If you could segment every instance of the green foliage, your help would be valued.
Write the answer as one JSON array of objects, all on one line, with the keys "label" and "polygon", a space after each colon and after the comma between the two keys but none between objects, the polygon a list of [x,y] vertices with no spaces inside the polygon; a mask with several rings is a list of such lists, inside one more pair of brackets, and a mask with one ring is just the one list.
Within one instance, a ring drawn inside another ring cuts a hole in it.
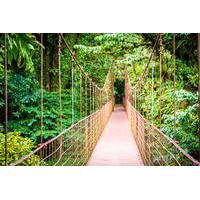
[{"label": "green foliage", "polygon": [[[198,131],[197,102],[198,98],[197,89],[197,85],[198,81],[197,76],[197,66],[190,67],[182,60],[177,60],[177,69],[176,73],[177,77],[176,92],[175,94],[176,98],[176,107],[177,111],[176,116],[176,139],[180,146],[188,153],[194,157],[198,159],[198,154],[199,142],[197,133]],[[165,50],[163,56],[163,71],[162,94],[162,131],[166,134],[172,138],[174,138],[174,92],[173,77],[174,73],[172,56],[168,50]],[[142,91],[140,95],[140,99],[142,99],[141,112],[144,113],[146,118],[152,121],[152,110],[153,108],[153,115],[154,123],[158,128],[160,125],[160,103],[159,101],[160,97],[159,74],[159,58],[155,56],[154,63],[154,103],[152,108],[152,103],[148,104],[148,112],[146,109],[146,97],[148,96],[150,102],[152,98],[152,94],[151,89],[152,85],[151,72],[145,80],[145,86]],[[130,74],[133,73],[132,84],[134,85],[137,79],[135,79],[133,70],[129,68]],[[150,73],[153,67],[150,64]]]},{"label": "green foliage", "polygon": [[[27,141],[27,148],[23,151],[12,157],[12,161],[29,152],[35,147],[31,141],[32,139],[37,145],[40,141],[40,121],[41,115],[39,82],[40,80],[40,57],[39,53],[40,44],[37,38],[39,34],[7,34],[8,50],[8,85],[9,119],[9,131],[15,133],[9,133],[13,144],[15,136],[17,141]],[[124,82],[124,68],[126,65],[133,86],[137,82],[143,71],[148,61],[152,48],[158,34],[131,34],[121,33],[99,34],[73,33],[64,35],[70,46],[76,54],[76,57],[86,73],[97,83],[101,86],[103,86],[109,67],[113,66],[115,77],[115,94],[117,102],[121,102],[123,96]],[[197,157],[198,149],[198,142],[197,131],[198,127],[197,112],[197,101],[198,69],[196,63],[196,34],[176,34],[177,46],[176,52],[177,78],[177,89],[176,93],[177,107],[177,140],[182,148],[195,157]],[[43,135],[45,141],[59,134],[60,130],[60,111],[58,85],[58,79],[57,34],[44,34],[44,41],[45,45],[44,54],[44,111],[43,116],[44,120]],[[162,96],[162,128],[163,132],[173,138],[174,134],[173,125],[174,121],[173,112],[174,99],[173,84],[173,61],[172,34],[163,34],[163,73]],[[72,122],[72,99],[71,101],[72,85],[71,74],[72,64],[70,54],[62,43],[61,54],[62,88],[63,129],[68,128]],[[154,124],[159,127],[159,51],[157,47],[154,57],[154,114]],[[3,132],[4,110],[4,60],[3,33],[0,36],[0,113],[0,132]],[[146,118],[151,121],[151,112],[152,106],[150,102],[148,106],[149,112],[146,109],[146,98],[151,98],[151,88],[152,84],[150,72],[148,78],[145,81],[145,86],[141,94],[142,104],[141,108],[144,113]],[[80,120],[80,89],[79,91],[80,76],[76,70],[74,70],[74,80],[75,122]],[[33,165],[38,163],[37,157],[31,157],[28,162]],[[90,103],[88,99],[83,101],[83,109],[85,112],[86,106]],[[152,61],[149,67],[151,73],[152,67]],[[3,140],[0,143],[2,149],[3,147]],[[89,114],[89,107],[85,113]],[[22,132],[20,136],[17,132]]]},{"label": "green foliage", "polygon": [[[35,147],[34,143],[29,139],[27,138],[23,138],[20,134],[19,132],[9,132],[7,135],[7,164],[10,165],[10,164],[26,155]],[[4,149],[5,143],[5,135],[1,133],[0,134],[0,165],[5,165],[5,147]],[[23,165],[39,165],[40,158],[37,156],[34,155],[30,157],[30,158],[23,162]]]},{"label": "green foliage", "polygon": [[[11,130],[18,130],[23,133],[23,135],[30,138],[35,141],[39,143],[40,139],[40,123],[41,115],[40,106],[39,102],[40,102],[39,92],[38,90],[30,96],[31,102],[28,101],[24,106],[20,108],[20,113],[18,110],[14,111],[13,112],[14,117],[9,122],[9,126]],[[44,100],[44,108],[43,117],[44,121],[43,126],[43,135],[44,141],[45,141],[53,137],[54,137],[60,133],[59,124],[60,126],[60,120],[59,115],[60,117],[59,98],[59,93],[57,92],[45,92],[43,102]],[[70,126],[71,122],[71,117],[70,96],[63,93],[62,97],[63,101],[63,128],[67,128]]]},{"label": "green foliage", "polygon": [[[198,153],[199,144],[197,132],[198,128],[197,111],[197,104],[192,105],[194,106],[189,106],[188,108],[183,111],[178,111],[176,117],[177,118],[176,123],[177,121],[176,139],[181,147],[188,153],[196,158],[198,155],[197,151]],[[173,115],[164,115],[163,118],[163,131],[172,138],[174,138],[174,132],[173,127],[174,123],[174,119]]]},{"label": "green foliage", "polygon": [[[7,39],[8,57],[8,64],[10,65],[14,64],[17,66],[16,67],[25,69],[32,72],[34,70],[33,55],[35,54],[35,50],[40,46],[40,44],[36,39],[35,35],[33,34],[25,33],[27,34],[22,34],[10,33],[12,34],[7,34]],[[0,52],[0,62],[3,62],[4,58],[4,52],[2,49]],[[3,41],[3,37],[1,37],[1,41]]]},{"label": "green foliage", "polygon": [[[9,72],[8,75],[8,82],[9,114],[9,131],[18,131],[22,133],[22,135],[30,138],[36,142],[39,142],[40,134],[40,122],[41,116],[40,97],[40,93],[39,86],[34,74],[25,76],[20,74],[16,74]],[[44,111],[43,115],[44,119],[44,125],[43,129],[44,133],[43,136],[45,141],[59,134],[59,125],[60,121],[59,117],[60,113],[59,106],[59,92],[46,92],[44,89]],[[63,104],[63,128],[69,127],[71,123],[71,96],[68,90],[63,90],[62,94]],[[4,106],[3,95],[5,90],[0,90],[0,97],[2,97],[2,101],[0,101],[0,105]],[[3,76],[0,76],[0,84],[4,85],[3,84]],[[3,114],[3,107],[0,107],[1,111]]]},{"label": "green foliage", "polygon": [[[123,70],[125,64],[127,64],[135,68],[134,64],[136,60],[140,60],[144,65],[145,61],[144,59],[148,58],[148,50],[144,48],[144,44],[143,39],[140,35],[134,34],[114,33],[112,34],[102,34],[98,35],[94,38],[95,42],[96,42],[94,46],[88,46],[80,44],[81,45],[74,45],[74,48],[78,50],[78,57],[81,61],[86,71],[89,71],[92,76],[97,82],[101,79],[100,83],[104,82],[105,76],[110,66],[114,66],[114,70],[117,78],[123,79],[123,73],[119,72]],[[142,68],[138,67],[142,72],[143,66]],[[87,67],[85,63],[83,62],[87,62]]]}]

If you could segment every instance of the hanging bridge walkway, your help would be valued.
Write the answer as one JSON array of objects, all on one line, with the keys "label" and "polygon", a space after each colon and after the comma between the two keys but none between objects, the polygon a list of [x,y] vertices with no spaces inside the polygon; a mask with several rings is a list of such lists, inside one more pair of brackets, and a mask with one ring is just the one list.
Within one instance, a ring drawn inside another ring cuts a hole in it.
[{"label": "hanging bridge walkway", "polygon": [[[59,90],[60,110],[59,116],[60,120],[60,131],[57,136],[43,143],[43,123],[45,119],[43,116],[43,80],[41,79],[41,128],[40,132],[41,142],[36,149],[19,159],[17,159],[10,165],[14,166],[21,165],[54,166],[69,166],[92,165],[148,165],[155,166],[159,165],[164,166],[179,165],[200,165],[200,163],[180,147],[176,141],[176,120],[174,120],[174,140],[162,132],[162,38],[162,34],[159,34],[155,43],[151,54],[142,74],[134,85],[131,84],[131,78],[125,65],[124,70],[124,89],[123,106],[115,106],[114,91],[114,75],[112,67],[110,67],[103,87],[99,87],[85,72],[79,63],[62,34],[59,34],[58,47]],[[61,43],[62,41],[71,56],[72,88],[72,126],[63,130],[62,114],[62,87],[61,64],[60,60],[61,56]],[[154,117],[155,85],[159,85],[158,90],[160,94],[159,100],[160,109],[159,113],[160,125],[156,127],[154,121]],[[153,60],[155,52],[159,52],[160,64],[160,78],[157,84],[154,79],[155,71]],[[80,121],[74,121],[74,110],[75,108],[74,101],[79,105]],[[43,60],[41,60],[41,77],[43,76]],[[5,146],[5,156],[6,160],[8,155],[6,150],[8,146]],[[174,80],[175,80],[176,65],[174,63]],[[74,89],[78,95],[74,100]],[[74,84],[74,77],[80,81]],[[176,116],[176,108],[174,105],[174,116]],[[41,46],[41,56],[44,49]],[[176,82],[174,81],[174,95]],[[160,49],[156,51],[158,45]],[[175,37],[173,43],[175,46]]]},{"label": "hanging bridge walkway", "polygon": [[89,166],[96,166],[94,165],[101,166],[115,166],[113,165],[121,166],[126,165],[124,166],[133,165],[143,165],[143,162],[136,143],[133,137],[130,126],[129,125],[126,113],[124,107],[121,105],[116,105],[110,119],[97,144],[87,164]]}]

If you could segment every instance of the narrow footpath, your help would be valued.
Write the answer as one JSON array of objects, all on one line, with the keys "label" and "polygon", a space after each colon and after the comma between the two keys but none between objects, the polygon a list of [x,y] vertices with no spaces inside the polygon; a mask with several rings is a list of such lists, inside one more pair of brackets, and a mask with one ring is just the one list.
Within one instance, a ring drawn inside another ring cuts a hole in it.
[{"label": "narrow footpath", "polygon": [[114,110],[109,121],[100,138],[87,164],[89,166],[134,166],[139,165],[139,166],[143,165],[143,163],[137,146],[133,136],[131,130],[125,110],[122,106],[117,105]]}]

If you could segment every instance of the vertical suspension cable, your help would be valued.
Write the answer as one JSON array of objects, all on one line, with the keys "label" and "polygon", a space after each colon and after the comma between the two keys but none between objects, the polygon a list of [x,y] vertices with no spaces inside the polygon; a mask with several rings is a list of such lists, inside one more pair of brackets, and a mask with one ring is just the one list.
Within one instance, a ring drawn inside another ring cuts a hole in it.
[{"label": "vertical suspension cable", "polygon": [[90,117],[89,118],[89,137],[88,141],[89,145],[89,152],[91,149],[92,141],[91,141],[92,127],[91,113],[92,107],[92,100],[91,102],[92,95],[92,91],[90,90],[92,90],[91,86],[92,82],[91,84],[91,79],[89,79],[89,90],[90,88],[89,93],[89,103],[90,101],[89,109],[89,113]]},{"label": "vertical suspension cable", "polygon": [[159,100],[160,108],[160,117],[159,115],[160,121],[160,129],[162,129],[162,33],[160,33],[160,96]]},{"label": "vertical suspension cable", "polygon": [[140,101],[139,106],[140,106],[139,111],[141,115],[142,113],[142,101],[141,103],[142,97],[141,99],[142,92],[141,94],[142,89],[141,80],[139,83],[139,103]]},{"label": "vertical suspension cable", "polygon": [[92,85],[92,98],[93,110],[92,108],[94,114],[95,108],[95,98],[94,100],[95,96],[95,93],[94,95],[95,91],[95,86],[93,82]]},{"label": "vertical suspension cable", "polygon": [[79,102],[79,123],[78,127],[77,142],[77,153],[78,157],[80,157],[82,153],[81,142],[80,137],[81,139],[82,127],[81,129],[82,125],[82,121],[80,121],[82,118],[82,73],[80,69],[79,71],[79,95],[80,93]]},{"label": "vertical suspension cable", "polygon": [[[82,118],[82,73],[83,72],[79,71],[80,75],[80,119],[79,120],[83,119]],[[82,125],[82,121],[80,121],[79,128],[79,138],[82,138],[81,137],[82,129],[83,123]],[[78,140],[79,149],[80,157],[82,153],[81,143],[81,140],[80,139]]]},{"label": "vertical suspension cable", "polygon": [[[97,87],[96,90],[96,100],[97,98],[96,110],[99,110],[100,106],[100,100],[99,91]],[[95,87],[96,87],[96,86],[95,85]]]},{"label": "vertical suspension cable", "polygon": [[82,118],[82,73],[80,70],[80,121]]},{"label": "vertical suspension cable", "polygon": [[100,97],[100,109],[99,107],[100,113],[100,131],[102,131],[102,90],[100,90],[99,99]]},{"label": "vertical suspension cable", "polygon": [[72,103],[72,112],[71,110],[72,116],[72,126],[74,123],[74,68],[73,63],[74,65],[74,60],[72,56],[71,67],[71,73],[72,87],[72,92],[71,96],[73,97],[71,97]]},{"label": "vertical suspension cable", "polygon": [[143,96],[144,88],[143,79],[141,82],[141,114],[144,115],[143,102]]},{"label": "vertical suspension cable", "polygon": [[[160,129],[162,129],[162,49],[163,51],[162,46],[163,46],[162,41],[162,33],[160,33],[160,96],[159,100],[160,106]],[[161,165],[163,165],[162,150],[162,134],[160,134],[160,144],[161,142],[160,147],[160,151],[161,161]]]},{"label": "vertical suspension cable", "polygon": [[41,42],[42,46],[41,47],[41,62],[40,77],[40,99],[41,97],[40,101],[41,113],[40,128],[40,144],[44,143],[43,142],[43,109],[44,111],[43,104],[43,33],[40,34],[41,38]]},{"label": "vertical suspension cable", "polygon": [[[89,119],[85,119],[85,123],[84,125],[85,131],[85,143],[86,153],[86,157],[90,156],[89,155],[88,150],[88,120]],[[85,116],[84,117],[86,118],[87,116],[87,103],[88,105],[87,98],[87,76],[85,76]]]},{"label": "vertical suspension cable", "polygon": [[198,128],[199,142],[199,162],[200,160],[200,33],[198,33]]},{"label": "vertical suspension cable", "polygon": [[[58,60],[59,76],[59,94],[60,110],[60,134],[62,131],[62,90],[61,75],[61,64],[60,60],[61,52],[61,36],[59,33],[58,38]],[[62,133],[60,136],[60,158],[62,155]]]},{"label": "vertical suspension cable", "polygon": [[115,99],[114,95],[115,89],[115,75],[112,67],[112,71],[113,83],[112,88],[113,86],[112,91],[113,105],[113,111],[114,109]]},{"label": "vertical suspension cable", "polygon": [[97,92],[96,85],[94,85],[94,103],[95,101],[94,106],[94,113],[96,110],[98,101],[97,98],[96,94]]},{"label": "vertical suspension cable", "polygon": [[148,102],[149,104],[148,99],[148,79],[149,65],[147,68],[146,78],[147,82],[147,86],[145,87],[147,87],[146,96],[146,118],[148,121]]},{"label": "vertical suspension cable", "polygon": [[91,80],[91,78],[89,84],[90,82],[90,92],[89,90],[90,94],[90,110],[89,114],[91,114],[92,106],[92,99],[91,101],[92,95],[92,91],[91,84],[92,86]]},{"label": "vertical suspension cable", "polygon": [[8,139],[7,141],[8,127],[8,77],[7,73],[8,67],[8,58],[7,41],[7,35],[5,32],[4,37],[4,44],[5,60],[4,77],[4,90],[5,106],[5,122],[4,126],[5,136],[5,164],[6,167],[8,165],[7,160],[7,153],[8,155],[7,149],[7,145]]},{"label": "vertical suspension cable", "polygon": [[154,125],[154,51],[152,54],[152,89],[151,87],[152,91],[152,105],[151,108],[152,106],[151,110],[152,114],[151,112],[152,121],[152,125]]},{"label": "vertical suspension cable", "polygon": [[142,81],[140,81],[140,112],[142,115]]},{"label": "vertical suspension cable", "polygon": [[[149,118],[149,102],[150,104],[149,99],[149,86],[148,81],[149,83],[148,79],[149,71],[149,66],[147,66],[146,79],[146,84],[147,82],[146,87],[146,118],[148,122]],[[146,133],[147,137],[145,137],[145,145],[146,143],[145,147],[146,151],[146,155],[148,159],[148,163],[149,162],[151,153],[150,151],[149,144],[149,135],[147,134]],[[147,130],[149,130],[149,125],[147,125]]]},{"label": "vertical suspension cable", "polygon": [[139,102],[140,98],[139,93],[140,95],[139,90],[139,83],[136,87],[137,101],[137,110],[139,113],[139,103],[140,101]]},{"label": "vertical suspension cable", "polygon": [[173,37],[173,50],[174,66],[174,139],[176,142],[176,43],[175,39],[176,35],[174,32]]},{"label": "vertical suspension cable", "polygon": [[101,90],[99,90],[99,95],[98,93],[99,101],[99,111],[101,108]]},{"label": "vertical suspension cable", "polygon": [[[152,98],[151,113],[152,111],[151,115],[152,121],[152,126],[154,126],[154,51],[152,54],[152,89],[151,87],[152,91]],[[150,141],[151,145],[150,150],[150,154],[151,156],[150,155],[151,164],[153,164],[154,160],[154,148],[153,139],[154,138],[150,137]]]},{"label": "vertical suspension cable", "polygon": [[141,87],[140,82],[139,80],[138,91],[138,112],[141,113]]},{"label": "vertical suspension cable", "polygon": [[[92,143],[92,149],[94,147],[95,137],[95,115],[93,115],[92,118],[92,131],[93,129],[92,136],[92,141],[93,145]],[[94,83],[92,84],[93,88],[93,99],[92,97],[93,101],[93,114],[95,111],[95,87]]]},{"label": "vertical suspension cable", "polygon": [[[92,122],[91,120],[92,126],[92,139],[91,137],[92,143],[92,147],[93,149],[94,141],[94,115],[91,115]],[[92,113],[94,113],[94,84],[92,81],[92,98],[91,96],[92,100]]]},{"label": "vertical suspension cable", "polygon": [[87,77],[85,75],[85,118],[87,115],[87,103],[88,105],[87,98]]}]

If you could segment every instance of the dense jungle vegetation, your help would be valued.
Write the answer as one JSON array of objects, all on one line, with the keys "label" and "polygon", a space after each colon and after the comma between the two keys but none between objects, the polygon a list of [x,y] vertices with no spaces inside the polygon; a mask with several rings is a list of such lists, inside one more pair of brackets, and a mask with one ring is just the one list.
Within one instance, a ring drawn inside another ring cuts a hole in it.
[{"label": "dense jungle vegetation", "polygon": [[[9,164],[26,154],[40,143],[40,65],[40,50],[41,46],[40,39],[40,34],[17,34],[13,33],[7,35],[8,51],[8,115],[9,122],[8,127],[9,131],[8,138]],[[115,74],[115,97],[117,103],[122,103],[122,99],[124,94],[124,68],[126,65],[130,76],[133,86],[141,75],[147,63],[158,34],[142,34],[120,33],[113,34],[89,33],[71,33],[63,35],[70,45],[70,46],[76,54],[76,58],[93,80],[102,86],[110,66],[113,66]],[[183,34],[176,34],[177,91],[176,89],[177,108],[177,140],[179,144],[187,153],[191,154],[194,158],[198,158],[199,141],[198,138],[198,116],[197,118],[198,97],[197,37],[196,34]],[[58,34],[43,34],[44,60],[44,142],[59,134],[59,101],[58,68]],[[172,138],[174,137],[173,126],[174,121],[173,106],[174,102],[173,91],[173,34],[164,33],[163,36],[163,76],[162,109],[162,131]],[[63,129],[70,126],[72,122],[71,85],[71,59],[68,51],[62,44],[61,53],[62,83],[63,115]],[[4,35],[0,33],[0,165],[4,165],[4,139],[3,135],[4,131]],[[159,51],[157,48],[154,60],[155,67],[154,120],[157,126],[159,123],[159,84],[157,83],[159,79]],[[78,102],[75,101],[75,121],[79,120],[79,116]],[[151,112],[145,117],[151,121]],[[151,76],[149,76],[147,82],[151,85]],[[146,113],[144,104],[142,113]],[[75,99],[78,98],[78,92],[76,92]],[[74,82],[78,81],[78,76]],[[151,103],[148,108],[151,109]]]}]

